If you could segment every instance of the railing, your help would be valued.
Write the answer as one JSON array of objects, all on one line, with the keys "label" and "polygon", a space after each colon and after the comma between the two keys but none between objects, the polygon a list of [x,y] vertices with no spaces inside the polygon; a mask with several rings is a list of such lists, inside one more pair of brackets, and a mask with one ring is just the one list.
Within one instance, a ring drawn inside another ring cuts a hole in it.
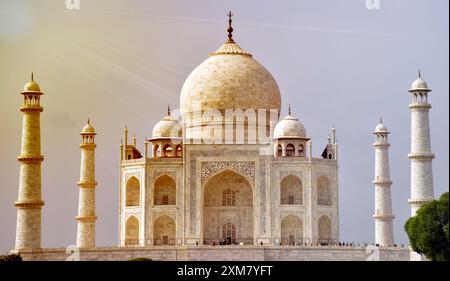
[{"label": "railing", "polygon": [[220,245],[240,245],[241,243],[245,245],[252,245],[253,243],[253,239],[251,238],[235,238],[230,241],[226,239],[218,238],[205,238],[203,242],[204,245],[211,245],[215,246]]},{"label": "railing", "polygon": [[125,241],[125,245],[128,246],[139,246],[139,239],[126,239]]},{"label": "railing", "polygon": [[294,201],[289,201],[289,198],[283,198],[285,199],[281,199],[281,204],[284,205],[303,205],[303,200],[301,199],[294,199]]},{"label": "railing", "polygon": [[175,238],[171,238],[166,240],[162,239],[153,239],[153,245],[176,245],[176,240]]},{"label": "railing", "polygon": [[326,206],[331,206],[332,204],[331,199],[317,199],[317,205]]}]

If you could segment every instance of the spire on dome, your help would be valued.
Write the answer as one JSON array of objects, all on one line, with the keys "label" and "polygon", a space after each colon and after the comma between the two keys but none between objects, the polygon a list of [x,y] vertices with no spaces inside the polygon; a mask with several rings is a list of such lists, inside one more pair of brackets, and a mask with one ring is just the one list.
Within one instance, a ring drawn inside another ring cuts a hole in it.
[{"label": "spire on dome", "polygon": [[228,41],[230,42],[234,42],[234,40],[232,38],[232,34],[233,30],[232,25],[232,17],[233,15],[231,11],[229,11],[229,13],[227,15],[229,19],[228,18],[228,23],[229,23],[227,31],[228,31]]},{"label": "spire on dome", "polygon": [[31,72],[31,81],[34,81],[34,74],[35,73]]},{"label": "spire on dome", "polygon": [[421,72],[419,68],[418,73],[418,78],[421,78]]},{"label": "spire on dome", "polygon": [[171,116],[171,110],[170,105],[169,103],[167,110],[168,117],[169,116]]},{"label": "spire on dome", "polygon": [[232,33],[234,29],[233,30],[232,23],[232,17],[233,15],[231,11],[227,14],[228,18],[228,37],[225,43],[218,49],[214,52],[210,53],[209,56],[220,55],[242,55],[252,57],[252,55],[244,50],[237,44],[235,42],[233,38],[232,39],[233,34]]},{"label": "spire on dome", "polygon": [[288,110],[288,115],[291,116],[291,106],[289,103]]}]

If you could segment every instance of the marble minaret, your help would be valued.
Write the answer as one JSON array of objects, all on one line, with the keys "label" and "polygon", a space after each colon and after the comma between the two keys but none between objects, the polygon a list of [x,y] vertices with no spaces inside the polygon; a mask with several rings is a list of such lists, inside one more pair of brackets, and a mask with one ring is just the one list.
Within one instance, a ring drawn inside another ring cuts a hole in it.
[{"label": "marble minaret", "polygon": [[390,145],[388,141],[388,136],[389,132],[380,119],[380,123],[376,127],[374,133],[376,139],[373,145],[375,149],[375,178],[373,182],[375,189],[375,213],[373,216],[375,220],[375,243],[385,247],[394,245],[393,230],[393,221],[394,217],[392,213],[391,190],[392,181],[390,180],[389,157],[389,149]]},{"label": "marble minaret", "polygon": [[41,210],[44,203],[41,198],[41,163],[44,159],[41,154],[40,131],[40,113],[44,110],[40,103],[40,98],[43,94],[40,89],[39,85],[35,82],[32,73],[30,82],[26,84],[22,93],[24,98],[24,102],[20,109],[23,114],[22,132],[21,151],[21,155],[17,157],[20,164],[20,175],[18,199],[15,203],[17,210],[16,238],[15,247],[16,250],[27,249],[35,249],[41,247]]},{"label": "marble minaret", "polygon": [[96,219],[95,210],[95,188],[97,184],[95,177],[95,147],[96,149],[95,138],[96,133],[89,120],[88,122],[83,128],[81,133],[82,141],[80,145],[81,151],[80,181],[78,182],[79,190],[79,201],[78,216],[76,217],[77,223],[77,248],[90,248],[95,247],[95,223]]},{"label": "marble minaret", "polygon": [[429,120],[429,111],[432,105],[428,103],[428,96],[431,91],[419,72],[418,78],[413,82],[410,91],[413,100],[409,106],[411,113],[411,151],[408,155],[411,162],[411,198],[408,200],[411,207],[411,215],[414,216],[421,205],[434,199],[433,184],[432,162],[434,155],[431,151],[431,146]]}]

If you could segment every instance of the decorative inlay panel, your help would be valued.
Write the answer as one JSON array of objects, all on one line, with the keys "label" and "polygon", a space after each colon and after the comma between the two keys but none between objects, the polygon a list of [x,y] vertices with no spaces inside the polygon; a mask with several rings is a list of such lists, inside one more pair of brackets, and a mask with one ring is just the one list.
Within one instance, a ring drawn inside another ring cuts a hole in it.
[{"label": "decorative inlay panel", "polygon": [[255,177],[255,163],[252,161],[209,161],[201,163],[201,180],[203,184],[209,177],[217,172],[228,168],[232,169],[249,178],[254,181]]}]

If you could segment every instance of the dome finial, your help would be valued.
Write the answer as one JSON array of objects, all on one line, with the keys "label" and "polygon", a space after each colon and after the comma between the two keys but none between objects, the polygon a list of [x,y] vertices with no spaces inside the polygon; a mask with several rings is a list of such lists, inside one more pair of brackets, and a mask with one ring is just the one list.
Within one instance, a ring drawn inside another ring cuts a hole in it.
[{"label": "dome finial", "polygon": [[170,105],[169,103],[167,110],[168,117],[169,116],[171,116],[171,110]]},{"label": "dome finial", "polygon": [[418,73],[418,78],[421,78],[421,72],[419,68]]},{"label": "dome finial", "polygon": [[87,119],[87,124],[90,124],[90,118]]},{"label": "dome finial", "polygon": [[31,81],[34,81],[34,74],[35,73],[31,72]]},{"label": "dome finial", "polygon": [[233,17],[232,11],[229,11],[229,13],[227,15],[229,19],[228,20],[229,25],[227,30],[228,32],[228,41],[233,42],[232,35],[233,30],[232,25],[232,15]]},{"label": "dome finial", "polygon": [[291,116],[291,106],[289,103],[288,108],[288,115]]},{"label": "dome finial", "polygon": [[382,118],[381,116],[380,118],[380,123],[382,124],[383,123]]}]

